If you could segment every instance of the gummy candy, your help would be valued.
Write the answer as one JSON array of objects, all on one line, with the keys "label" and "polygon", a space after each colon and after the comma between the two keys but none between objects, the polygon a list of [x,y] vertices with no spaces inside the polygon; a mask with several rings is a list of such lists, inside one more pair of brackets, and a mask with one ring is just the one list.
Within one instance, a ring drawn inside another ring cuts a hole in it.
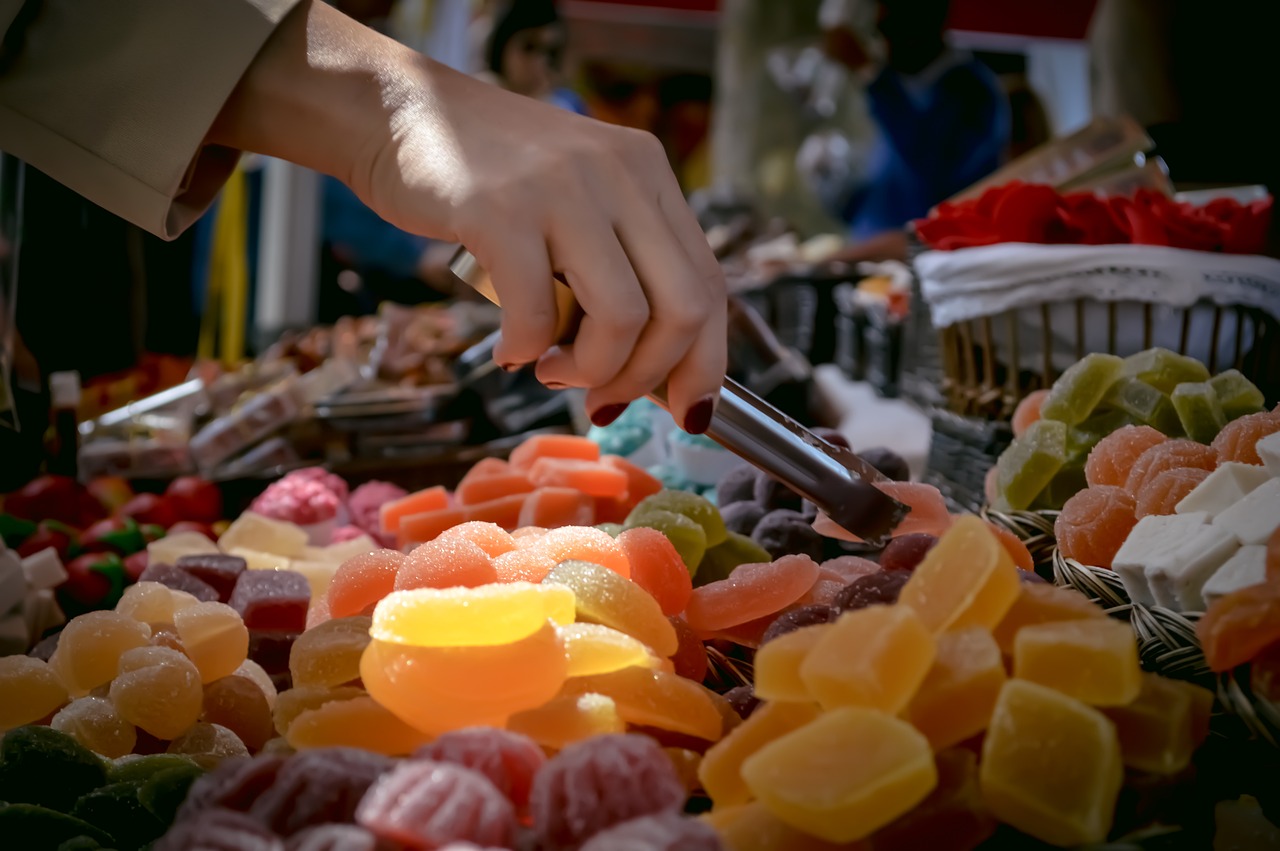
[{"label": "gummy candy", "polygon": [[[1003,526],[992,521],[988,521],[987,526],[1000,542],[1021,574],[1034,571],[1034,560],[1025,543],[1015,534]],[[1081,488],[1076,487],[1072,492],[1073,494]],[[1083,478],[1080,485],[1083,486]]]},{"label": "gummy candy", "polygon": [[527,475],[535,487],[557,487],[572,488],[593,497],[618,497],[626,495],[628,483],[627,476],[615,467],[598,461],[544,457],[538,459],[528,468]]},{"label": "gummy candy", "polygon": [[1041,623],[1071,620],[1105,618],[1106,614],[1102,608],[1088,600],[1084,595],[1072,589],[1058,587],[1047,583],[1037,584],[1024,583],[1010,608],[993,631],[993,637],[1003,654],[1012,655],[1016,635],[1023,627]]},{"label": "gummy candy", "polygon": [[795,631],[804,627],[828,623],[835,620],[840,613],[834,606],[814,603],[789,610],[776,617],[762,636],[761,646],[774,639]]},{"label": "gummy candy", "polygon": [[383,533],[396,533],[400,531],[400,523],[405,517],[447,508],[449,504],[447,491],[443,487],[437,486],[418,491],[402,498],[384,503],[379,509],[379,524]]},{"label": "gummy candy", "polygon": [[816,606],[831,607],[846,585],[842,578],[837,578],[834,574],[821,572],[820,569],[819,578],[809,590],[796,601],[796,606],[805,608]]},{"label": "gummy candy", "polygon": [[1014,677],[1052,688],[1082,702],[1097,706],[1123,706],[1138,697],[1141,686],[1141,673],[1135,636],[1129,624],[1108,618],[1060,621],[1028,625],[1019,630],[1014,640]]},{"label": "gummy candy", "polygon": [[872,847],[869,842],[845,843],[830,843],[808,833],[796,829],[779,819],[759,800],[744,804],[717,808],[699,818],[714,827],[727,847],[733,851],[869,851]]},{"label": "gummy candy", "polygon": [[903,571],[886,571],[873,573],[858,579],[847,585],[837,594],[831,605],[839,611],[852,611],[874,605],[889,605],[897,602],[910,574]]},{"label": "gummy candy", "polygon": [[564,695],[558,696],[538,707],[511,715],[507,725],[509,730],[527,736],[545,748],[560,749],[571,743],[599,735],[625,732],[626,724],[619,716],[613,700],[600,694],[585,693],[580,695]]},{"label": "gummy candy", "polygon": [[1207,368],[1196,359],[1162,348],[1156,347],[1139,352],[1124,359],[1123,376],[1140,379],[1167,394],[1173,392],[1177,385],[1183,382],[1199,382],[1209,380],[1210,376]]},{"label": "gummy candy", "polygon": [[1123,487],[1134,464],[1147,450],[1168,440],[1166,435],[1149,426],[1141,425],[1127,425],[1102,438],[1091,451],[1085,465],[1086,481],[1091,486],[1107,485]]},{"label": "gummy candy", "polygon": [[383,776],[371,787],[355,812],[357,822],[385,840],[413,848],[440,848],[454,841],[470,841],[483,846],[512,847],[516,831],[516,820],[513,806],[484,775],[462,765],[424,760],[413,760],[399,765]]},{"label": "gummy candy", "polygon": [[728,578],[707,584],[694,590],[686,611],[686,619],[695,630],[708,631],[726,628],[778,612],[801,597],[817,580],[819,569],[817,564],[806,555],[784,556],[771,563],[739,565]]},{"label": "gummy candy", "polygon": [[1231,369],[1220,373],[1209,380],[1227,421],[1231,421],[1243,416],[1264,410],[1265,400],[1263,395],[1256,385],[1236,369]]},{"label": "gummy candy", "polygon": [[461,765],[483,775],[520,811],[527,807],[534,778],[546,761],[544,753],[532,739],[520,734],[496,728],[473,727],[446,733],[413,754],[414,758]]},{"label": "gummy candy", "polygon": [[90,696],[76,699],[59,710],[50,723],[51,728],[70,735],[85,747],[107,758],[116,758],[133,752],[137,739],[136,731],[133,725],[121,717],[111,702],[103,698]]},{"label": "gummy candy", "polygon": [[937,542],[937,538],[933,535],[922,533],[895,536],[882,552],[880,560],[881,569],[888,571],[913,571],[927,553]]},{"label": "gummy candy", "polygon": [[[516,494],[466,506],[463,509],[463,519],[467,522],[482,522],[495,525],[505,530],[516,528],[528,498],[527,494]],[[443,529],[435,536],[437,539],[462,523]]]},{"label": "gummy candy", "polygon": [[1262,460],[1257,451],[1256,446],[1261,439],[1280,431],[1280,411],[1270,411],[1243,416],[1227,424],[1214,439],[1211,445],[1219,463],[1236,462],[1248,464],[1261,464]]},{"label": "gummy candy", "polygon": [[219,601],[228,602],[238,580],[247,567],[245,560],[236,556],[214,553],[184,555],[178,558],[175,566],[208,584],[217,592]]},{"label": "gummy candy", "polygon": [[974,627],[938,635],[934,662],[907,708],[905,717],[928,739],[935,750],[941,750],[976,735],[985,729],[1006,676],[1000,648],[985,629]]},{"label": "gummy candy", "polygon": [[531,547],[534,551],[545,555],[558,564],[570,560],[591,562],[607,568],[622,577],[631,577],[631,566],[625,553],[617,541],[604,532],[589,526],[571,526],[549,530]]},{"label": "gummy candy", "polygon": [[545,626],[548,619],[560,624],[573,623],[575,601],[573,591],[561,584],[503,583],[474,588],[420,589],[392,592],[375,607],[370,633],[376,640],[423,647],[465,647],[502,645],[533,635]]},{"label": "gummy candy", "polygon": [[549,760],[534,780],[530,806],[540,848],[552,851],[576,849],[593,836],[617,824],[651,814],[678,811],[685,801],[685,791],[670,761],[657,743],[645,736],[625,734],[600,736],[569,745]]},{"label": "gummy candy", "polygon": [[253,679],[236,673],[207,684],[204,688],[204,708],[200,720],[229,729],[251,751],[256,752],[275,734],[271,704],[263,690]]},{"label": "gummy candy", "polygon": [[729,505],[744,502],[754,502],[756,480],[764,475],[755,468],[744,463],[732,468],[722,475],[716,486],[716,504],[722,512]]},{"label": "gummy candy", "polygon": [[361,688],[349,687],[326,688],[315,686],[300,686],[280,692],[273,709],[273,724],[278,734],[284,735],[297,717],[304,712],[321,707],[327,703],[352,699],[365,696],[365,692]]},{"label": "gummy candy", "polygon": [[65,812],[70,811],[76,800],[106,782],[106,772],[103,760],[65,733],[43,726],[25,726],[8,731],[0,742],[0,799],[11,804],[34,804]]},{"label": "gummy candy", "polygon": [[513,450],[509,458],[510,466],[513,470],[523,470],[531,468],[538,458],[564,458],[589,461],[599,460],[600,454],[598,445],[587,438],[574,435],[546,434],[538,434],[528,438]]},{"label": "gummy candy", "polygon": [[225,761],[196,780],[191,786],[177,813],[176,822],[180,824],[190,822],[203,813],[211,810],[219,812],[234,811],[247,812],[257,799],[273,785],[286,760],[284,755],[258,755],[252,759]]},{"label": "gummy candy", "polygon": [[175,613],[175,626],[187,654],[200,672],[202,681],[207,683],[233,673],[247,657],[249,636],[248,631],[236,610],[225,604],[214,602],[203,602]]},{"label": "gummy candy", "polygon": [[245,572],[236,584],[228,604],[238,613],[248,629],[296,632],[305,629],[308,609],[311,599],[310,585],[302,575],[291,570],[259,571]]},{"label": "gummy candy", "polygon": [[977,756],[970,750],[955,748],[935,753],[935,759],[938,781],[933,791],[912,810],[871,836],[871,846],[879,851],[915,851],[919,849],[946,848],[950,851],[972,851],[982,846],[997,829],[997,823],[982,801],[978,779]]},{"label": "gummy candy", "polygon": [[803,498],[788,486],[766,474],[758,474],[755,478],[752,499],[769,511],[780,509],[800,511]]},{"label": "gummy candy", "polygon": [[[252,631],[250,635],[248,657],[262,668],[265,673],[274,682],[285,681],[288,688],[289,668],[289,658],[292,646],[299,633],[290,633]],[[327,619],[316,621],[312,628]],[[321,608],[313,605],[313,610]]]},{"label": "gummy candy", "polygon": [[510,533],[497,524],[478,521],[468,521],[443,532],[438,539],[464,539],[476,544],[490,557],[495,558],[515,549],[515,543]]},{"label": "gummy candy", "polygon": [[71,812],[72,817],[81,819],[110,834],[118,847],[136,848],[144,846],[156,839],[165,831],[166,825],[161,822],[144,807],[138,798],[139,788],[135,783],[115,783],[99,788],[81,797]]},{"label": "gummy candy", "polygon": [[410,753],[423,744],[428,737],[403,721],[373,699],[366,696],[358,696],[348,700],[332,701],[300,713],[289,726],[286,738],[289,744],[298,750],[331,747],[350,747],[387,755],[402,755]]},{"label": "gummy candy", "polygon": [[1135,507],[1135,515],[1137,519],[1150,515],[1173,515],[1178,504],[1211,474],[1208,470],[1188,467],[1183,467],[1167,470],[1155,477],[1137,496]]},{"label": "gummy candy", "polygon": [[1035,422],[1041,418],[1041,408],[1050,391],[1045,389],[1041,389],[1032,392],[1022,399],[1016,407],[1011,419],[1011,425],[1015,437],[1020,436]]},{"label": "gummy candy", "polygon": [[702,787],[718,807],[747,803],[753,796],[741,774],[742,762],[766,744],[817,719],[822,712],[816,705],[806,702],[788,702],[781,700],[762,704],[748,719],[707,751],[698,771]]},{"label": "gummy candy", "polygon": [[351,748],[335,747],[303,751],[282,762],[272,783],[252,801],[248,812],[281,836],[289,836],[311,825],[325,823],[350,823],[355,821],[359,804],[368,791],[394,764],[385,756]]},{"label": "gummy candy", "polygon": [[1115,724],[1125,765],[1140,771],[1162,775],[1176,774],[1188,765],[1197,744],[1193,739],[1192,699],[1190,690],[1154,674],[1143,673],[1139,696],[1129,704],[1104,709],[1103,713]]},{"label": "gummy candy", "polygon": [[[525,473],[511,472],[505,468],[505,462],[501,462],[504,466],[504,470],[485,473],[478,463],[460,480],[454,492],[455,501],[460,505],[467,506],[485,502],[504,497],[526,494],[534,490],[534,485]],[[487,461],[496,461],[499,459],[483,459]]]},{"label": "gummy candy", "polygon": [[1100,712],[1053,689],[1018,679],[1007,680],[1000,694],[983,744],[979,778],[984,800],[996,818],[1040,840],[1060,847],[1103,841],[1111,827],[1117,799],[1124,777],[1120,747],[1114,725]]},{"label": "gummy candy", "polygon": [[134,648],[120,656],[119,673],[111,683],[109,697],[116,710],[124,720],[161,739],[172,739],[190,728],[200,718],[204,698],[199,672],[189,659],[177,651],[161,647]]},{"label": "gummy candy", "polygon": [[1215,452],[1205,445],[1188,440],[1170,440],[1152,447],[1141,454],[1134,463],[1125,482],[1125,490],[1136,497],[1152,483],[1156,477],[1167,470],[1183,467],[1192,467],[1211,471],[1217,466],[1217,458]]},{"label": "gummy candy", "polygon": [[213,768],[224,760],[249,756],[248,749],[234,732],[220,725],[201,721],[193,726],[169,743],[167,753],[188,756],[199,765],[207,769]]},{"label": "gummy candy", "polygon": [[541,587],[560,585],[571,590],[575,600],[577,618],[611,627],[638,639],[660,656],[666,658],[675,653],[678,643],[674,630],[654,598],[638,586],[614,572],[591,561],[564,561],[548,574]]},{"label": "gummy candy", "polygon": [[1040,414],[1043,418],[1073,425],[1083,420],[1092,413],[1113,383],[1121,376],[1127,363],[1120,358],[1109,354],[1091,353],[1067,369],[1056,381],[1041,406]]},{"label": "gummy candy", "polygon": [[1183,430],[1190,439],[1207,444],[1215,437],[1227,421],[1212,385],[1208,382],[1180,383],[1171,394],[1172,403],[1180,419]]},{"label": "gummy candy", "polygon": [[822,537],[811,525],[811,521],[799,512],[786,509],[779,509],[768,512],[760,519],[751,533],[752,540],[768,553],[771,559],[778,558],[791,554],[803,555],[815,560],[821,560],[825,552],[825,544]]},{"label": "gummy candy", "polygon": [[701,525],[683,514],[657,509],[647,509],[642,513],[629,515],[624,528],[646,527],[656,529],[667,536],[681,557],[690,575],[696,577],[699,566],[707,550],[706,533]]},{"label": "gummy candy", "polygon": [[677,675],[699,683],[704,680],[709,669],[709,661],[704,643],[700,635],[691,628],[681,615],[667,618],[677,633],[678,649],[670,658],[671,670]]},{"label": "gummy candy", "polygon": [[413,544],[428,542],[433,540],[445,531],[468,520],[479,519],[472,514],[473,508],[448,507],[420,513],[410,514],[400,519],[395,535],[397,543],[404,549]]},{"label": "gummy candy", "polygon": [[568,526],[585,526],[595,522],[595,502],[591,497],[573,488],[540,488],[529,494],[517,519],[518,527],[537,527],[548,528]]},{"label": "gummy candy", "polygon": [[134,584],[126,589],[115,607],[115,611],[154,627],[164,624],[173,624],[174,611],[178,608],[185,608],[196,603],[198,599],[185,592],[175,591],[160,583],[147,581]]},{"label": "gummy candy", "polygon": [[1272,582],[1242,588],[1219,598],[1196,624],[1196,632],[1210,669],[1216,672],[1228,671],[1255,658],[1268,646],[1280,639],[1280,589]]},{"label": "gummy candy", "polygon": [[497,557],[492,562],[494,572],[500,582],[519,582],[540,583],[557,564],[552,558],[531,547],[522,547]]},{"label": "gummy candy", "polygon": [[823,562],[820,566],[821,575],[833,578],[837,577],[847,584],[851,583],[863,577],[881,571],[881,566],[869,559],[856,556],[840,556]]},{"label": "gummy candy", "polygon": [[257,820],[241,812],[213,808],[202,811],[190,819],[180,819],[153,847],[155,851],[187,851],[198,848],[202,851],[283,851],[283,845],[279,838]]},{"label": "gummy candy", "polygon": [[673,812],[664,812],[629,820],[598,833],[582,846],[582,851],[662,851],[724,851],[724,846],[714,828],[695,819]]},{"label": "gummy candy", "polygon": [[651,655],[649,648],[642,642],[628,634],[607,626],[593,623],[575,623],[557,628],[568,659],[568,676],[585,676],[611,672],[633,665],[644,665]]},{"label": "gummy candy", "polygon": [[748,536],[730,531],[725,541],[715,547],[707,549],[693,579],[693,585],[700,586],[725,579],[740,565],[765,563],[772,560],[771,554]]},{"label": "gummy candy", "polygon": [[848,706],[867,706],[895,714],[907,705],[925,677],[935,657],[935,642],[925,623],[912,609],[904,606],[872,606],[845,614],[828,626],[821,627],[823,634],[804,656],[800,668],[800,676],[809,693],[825,708]]},{"label": "gummy candy", "polygon": [[26,656],[0,656],[0,731],[39,721],[65,704],[68,696],[67,691],[49,665],[42,660]]},{"label": "gummy candy", "polygon": [[759,522],[768,512],[760,505],[752,500],[747,500],[719,506],[719,512],[728,532],[750,536]]},{"label": "gummy candy", "polygon": [[713,699],[713,693],[698,684],[676,674],[633,666],[607,674],[572,678],[565,681],[561,694],[578,696],[589,693],[601,694],[613,700],[619,717],[630,723],[685,734],[709,741],[718,740],[722,734],[723,720]]},{"label": "gummy candy", "polygon": [[1042,419],[1033,424],[1022,437],[1016,439],[999,457],[997,481],[1001,498],[1013,509],[1026,509],[1065,464],[1067,459],[1066,426],[1060,422]]},{"label": "gummy candy", "polygon": [[816,624],[780,636],[761,645],[754,659],[755,696],[767,700],[802,702],[814,700],[814,696],[801,674],[801,666],[810,652],[829,631],[828,625]]},{"label": "gummy candy", "polygon": [[115,676],[120,657],[126,651],[147,645],[151,635],[150,627],[126,615],[110,611],[98,611],[84,614],[72,619],[62,631],[57,648],[49,664],[71,696],[79,697],[110,681]]},{"label": "gummy candy", "polygon": [[307,532],[295,524],[263,516],[252,511],[246,511],[239,516],[219,538],[219,547],[225,552],[230,552],[238,548],[269,553],[288,558],[302,557],[304,547],[309,543]]},{"label": "gummy candy", "polygon": [[291,837],[283,851],[378,851],[378,840],[376,836],[362,827],[356,825],[338,824],[325,824],[307,828]]},{"label": "gummy candy", "polygon": [[369,631],[372,620],[365,615],[330,620],[301,634],[293,644],[289,660],[289,667],[293,684],[297,686],[311,686],[335,687],[358,679],[360,658],[370,640]]},{"label": "gummy candy", "polygon": [[798,829],[832,842],[850,842],[868,835],[912,808],[932,790],[938,780],[932,752],[926,739],[906,722],[873,709],[846,707],[827,712],[805,726],[774,739],[742,762],[741,775],[752,792],[774,815]]},{"label": "gummy candy", "polygon": [[1110,567],[1116,554],[1137,522],[1135,500],[1129,492],[1119,487],[1107,485],[1095,485],[1080,492],[1067,501],[1055,522],[1054,531],[1062,555],[1088,565]]},{"label": "gummy candy", "polygon": [[[1087,432],[1097,430],[1109,421],[1116,425],[1098,435],[1099,439],[1119,427],[1122,421],[1149,426],[1167,436],[1182,436],[1185,432],[1185,426],[1181,419],[1175,403],[1168,394],[1137,378],[1122,378],[1112,385],[1104,398],[1104,404],[1117,410],[1096,415],[1081,423],[1081,430]],[[1116,418],[1117,413],[1124,415],[1121,419]]]},{"label": "gummy candy", "polygon": [[985,522],[975,516],[965,516],[958,519],[950,530],[943,535],[910,577],[899,595],[899,602],[915,609],[934,633],[974,625],[992,628],[1000,621],[1020,591],[1019,571]]},{"label": "gummy candy", "polygon": [[498,578],[490,557],[478,544],[463,538],[447,538],[443,535],[432,541],[422,544],[413,549],[395,577],[394,589],[398,591],[419,588],[476,587],[496,582]]},{"label": "gummy candy", "polygon": [[[909,512],[895,530],[898,535],[921,533],[938,535],[950,527],[952,520],[943,497],[936,487],[924,483],[890,481],[877,483],[879,489],[909,508]],[[863,539],[838,526],[827,514],[819,513],[813,524],[814,529],[824,535],[847,541],[859,542]]]},{"label": "gummy candy", "polygon": [[688,571],[679,555],[666,536],[657,530],[644,527],[638,527],[619,533],[617,541],[629,563],[631,579],[657,601],[664,614],[669,616],[678,614],[686,608],[692,592],[692,582]]},{"label": "gummy candy", "polygon": [[[705,498],[690,492],[674,490],[663,490],[640,501],[633,512],[638,519],[649,510],[668,511],[684,515],[698,523],[703,528],[707,547],[713,547],[723,542],[727,536],[724,522],[715,506]],[[633,526],[643,524],[639,521],[631,524]]]}]

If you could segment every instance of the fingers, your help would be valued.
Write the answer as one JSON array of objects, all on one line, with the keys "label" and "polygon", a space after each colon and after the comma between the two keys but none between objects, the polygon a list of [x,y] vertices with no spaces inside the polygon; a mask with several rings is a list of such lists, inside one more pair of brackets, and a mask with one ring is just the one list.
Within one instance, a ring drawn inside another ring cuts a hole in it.
[{"label": "fingers", "polygon": [[477,252],[477,260],[489,273],[496,293],[502,305],[502,335],[493,352],[494,361],[505,368],[515,368],[534,361],[555,342],[557,311],[551,286],[552,268],[545,243],[540,234],[530,231],[522,234],[518,232],[504,235],[505,241],[482,256]]}]

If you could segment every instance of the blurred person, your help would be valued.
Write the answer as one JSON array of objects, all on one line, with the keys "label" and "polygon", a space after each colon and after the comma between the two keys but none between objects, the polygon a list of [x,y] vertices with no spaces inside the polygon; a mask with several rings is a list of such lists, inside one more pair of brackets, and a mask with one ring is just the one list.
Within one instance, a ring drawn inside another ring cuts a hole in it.
[{"label": "blurred person", "polygon": [[567,31],[553,0],[512,0],[496,16],[485,50],[486,69],[477,76],[517,94],[543,101],[582,115],[589,114],[585,102],[577,93],[562,84],[561,77],[567,39]]}]

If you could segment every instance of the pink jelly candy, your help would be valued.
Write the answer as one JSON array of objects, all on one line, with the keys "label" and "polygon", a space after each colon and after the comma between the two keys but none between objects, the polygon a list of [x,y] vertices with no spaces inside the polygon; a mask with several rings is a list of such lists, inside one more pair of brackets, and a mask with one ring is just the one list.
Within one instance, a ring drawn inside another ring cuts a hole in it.
[{"label": "pink jelly candy", "polygon": [[216,591],[220,602],[228,602],[239,578],[246,570],[246,561],[242,558],[235,556],[211,553],[186,555],[178,558],[175,566],[208,584]]},{"label": "pink jelly candy", "polygon": [[1159,474],[1137,495],[1135,517],[1139,519],[1149,515],[1170,515],[1175,513],[1176,506],[1193,490],[1210,475],[1209,471],[1196,468],[1175,468]]},{"label": "pink jelly candy", "polygon": [[627,821],[599,833],[582,845],[582,851],[724,851],[725,847],[715,829],[705,822],[673,812],[664,812]]},{"label": "pink jelly candy", "polygon": [[[922,483],[886,481],[876,483],[876,487],[895,499],[909,507],[910,511],[895,530],[894,535],[921,533],[939,535],[951,525],[952,519],[941,492],[934,486]],[[860,537],[844,529],[824,513],[819,514],[812,527],[822,535],[852,542],[863,541]]]},{"label": "pink jelly candy", "polygon": [[1062,555],[1087,565],[1110,567],[1115,555],[1136,523],[1136,504],[1129,492],[1116,486],[1099,485],[1080,491],[1067,500],[1055,523],[1054,532]]},{"label": "pink jelly candy", "polygon": [[248,812],[255,801],[273,785],[286,760],[281,755],[265,754],[249,759],[227,759],[193,783],[176,816],[177,823],[192,820],[205,811],[221,809]]},{"label": "pink jelly candy", "polygon": [[288,758],[280,770],[273,785],[254,801],[248,812],[283,836],[289,836],[309,826],[327,823],[345,823],[353,821],[358,806],[368,790],[393,764],[390,758],[364,750],[336,747],[303,751]]},{"label": "pink jelly candy", "polygon": [[877,572],[881,569],[880,565],[866,558],[855,556],[841,556],[821,562],[820,569],[822,578],[840,579],[845,585],[865,576]]},{"label": "pink jelly candy", "polygon": [[1219,463],[1234,462],[1257,465],[1263,463],[1256,449],[1256,444],[1263,438],[1280,430],[1280,409],[1273,411],[1251,414],[1240,417],[1225,425],[1214,439],[1211,445],[1217,456]]},{"label": "pink jelly candy", "polygon": [[453,527],[440,534],[436,539],[465,539],[477,545],[492,559],[515,549],[515,543],[510,533],[495,523],[480,521],[468,521]]},{"label": "pink jelly candy", "polygon": [[1124,486],[1129,473],[1137,459],[1150,448],[1167,441],[1167,436],[1154,428],[1143,425],[1126,425],[1099,440],[1090,452],[1085,465],[1085,474],[1088,485]]},{"label": "pink jelly candy", "polygon": [[700,632],[721,630],[778,612],[800,599],[818,580],[819,567],[810,557],[802,555],[783,556],[772,563],[739,565],[726,579],[711,582],[694,590],[685,613],[689,625]]},{"label": "pink jelly candy", "polygon": [[378,841],[376,836],[358,825],[338,824],[325,824],[305,829],[291,837],[285,844],[285,851],[377,851]]},{"label": "pink jelly candy", "polygon": [[336,571],[331,581],[328,593],[328,604],[331,617],[336,618],[366,613],[378,602],[394,590],[397,573],[407,560],[406,554],[390,549],[381,549],[355,556],[344,562]]},{"label": "pink jelly candy", "polygon": [[545,755],[540,747],[529,738],[520,734],[493,727],[474,727],[445,733],[416,752],[413,757],[438,762],[445,762],[464,766],[482,774],[518,809],[524,809],[528,804],[534,777],[546,761]]},{"label": "pink jelly candy", "polygon": [[258,821],[243,813],[231,810],[213,808],[204,811],[191,819],[179,820],[152,846],[155,851],[189,851],[194,848],[203,851],[283,851],[284,846],[281,840]]},{"label": "pink jelly candy", "polygon": [[1179,468],[1195,468],[1211,471],[1217,466],[1217,453],[1209,447],[1194,441],[1181,439],[1165,441],[1143,452],[1134,463],[1125,481],[1124,489],[1136,498],[1164,471]]},{"label": "pink jelly candy", "polygon": [[253,570],[242,574],[229,600],[229,605],[239,613],[249,629],[294,632],[305,630],[311,595],[310,585],[303,574],[287,570]]},{"label": "pink jelly candy", "polygon": [[412,551],[395,579],[395,590],[423,588],[477,587],[497,581],[491,558],[480,545],[466,538],[458,537],[451,538],[445,533],[427,543],[421,544]]},{"label": "pink jelly candy", "polygon": [[382,838],[415,849],[436,849],[456,841],[467,841],[482,845],[511,848],[518,826],[513,806],[483,774],[460,765],[422,760],[412,760],[401,764],[381,778],[369,791],[355,813],[357,822]]}]

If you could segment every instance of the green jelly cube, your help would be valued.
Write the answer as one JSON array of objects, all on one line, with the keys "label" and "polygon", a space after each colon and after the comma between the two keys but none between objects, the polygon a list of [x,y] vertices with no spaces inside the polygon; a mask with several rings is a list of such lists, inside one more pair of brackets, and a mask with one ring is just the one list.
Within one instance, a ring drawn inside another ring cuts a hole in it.
[{"label": "green jelly cube", "polygon": [[700,586],[727,578],[738,565],[766,563],[773,560],[770,554],[748,536],[733,532],[729,532],[725,541],[707,550],[694,581],[694,586]]},{"label": "green jelly cube", "polygon": [[114,839],[99,828],[83,820],[49,808],[25,803],[12,804],[0,804],[0,847],[18,849],[33,849],[58,848],[64,843],[69,843],[82,837],[87,839],[77,847],[88,848],[117,848]]},{"label": "green jelly cube", "polygon": [[179,808],[186,798],[192,784],[206,772],[192,760],[188,765],[171,767],[157,772],[145,781],[138,795],[139,800],[144,807],[164,824],[171,824]]},{"label": "green jelly cube", "polygon": [[1210,443],[1226,423],[1224,411],[1210,382],[1181,383],[1173,392],[1171,398],[1187,436],[1194,440],[1206,444]]},{"label": "green jelly cube", "polygon": [[1140,352],[1125,358],[1123,375],[1141,380],[1155,387],[1164,393],[1171,394],[1177,385],[1184,382],[1199,382],[1209,380],[1210,376],[1206,366],[1194,358],[1179,354],[1167,349],[1157,347]]},{"label": "green jelly cube", "polygon": [[1032,508],[1036,510],[1060,510],[1067,500],[1088,486],[1084,470],[1084,461],[1086,457],[1072,454],[1068,461],[1053,477],[1032,503]]},{"label": "green jelly cube", "polygon": [[1069,455],[1075,455],[1081,453],[1087,454],[1102,439],[1125,425],[1134,424],[1134,419],[1124,411],[1116,408],[1098,412],[1079,424],[1068,428],[1067,437],[1067,447]]},{"label": "green jelly cube", "polygon": [[1121,378],[1111,388],[1104,399],[1105,404],[1128,415],[1137,424],[1148,425],[1169,436],[1181,436],[1184,432],[1178,415],[1169,396],[1152,385],[1136,378]]},{"label": "green jelly cube", "polygon": [[1004,504],[1015,510],[1027,509],[1067,462],[1067,426],[1061,422],[1042,419],[1035,423],[1006,449],[999,458],[997,479],[998,489]]},{"label": "green jelly cube", "polygon": [[623,527],[621,524],[613,523],[601,523],[596,525],[596,528],[615,538],[623,531]]},{"label": "green jelly cube", "polygon": [[707,546],[716,546],[725,540],[727,530],[716,506],[698,494],[680,490],[663,490],[644,499],[633,509],[633,513],[642,513],[654,509],[678,513],[690,518],[702,527],[706,536]]},{"label": "green jelly cube", "polygon": [[1214,390],[1227,421],[1231,421],[1239,417],[1265,410],[1265,399],[1258,387],[1237,370],[1231,369],[1218,374],[1208,381]]},{"label": "green jelly cube", "polygon": [[628,517],[624,529],[640,527],[654,528],[666,535],[682,559],[691,576],[696,576],[699,566],[707,549],[706,534],[702,526],[684,514],[652,507],[642,510],[638,505]]},{"label": "green jelly cube", "polygon": [[72,811],[73,816],[96,826],[110,834],[119,848],[139,848],[159,838],[168,826],[144,807],[138,797],[143,783],[134,781],[107,785],[82,796]]},{"label": "green jelly cube", "polygon": [[106,765],[103,759],[68,735],[45,726],[24,726],[9,731],[0,742],[0,801],[33,804],[68,813],[80,797],[106,783]]},{"label": "green jelly cube", "polygon": [[1095,353],[1087,356],[1071,366],[1055,382],[1041,408],[1042,418],[1072,425],[1082,422],[1092,414],[1123,369],[1124,361],[1114,355]]}]

